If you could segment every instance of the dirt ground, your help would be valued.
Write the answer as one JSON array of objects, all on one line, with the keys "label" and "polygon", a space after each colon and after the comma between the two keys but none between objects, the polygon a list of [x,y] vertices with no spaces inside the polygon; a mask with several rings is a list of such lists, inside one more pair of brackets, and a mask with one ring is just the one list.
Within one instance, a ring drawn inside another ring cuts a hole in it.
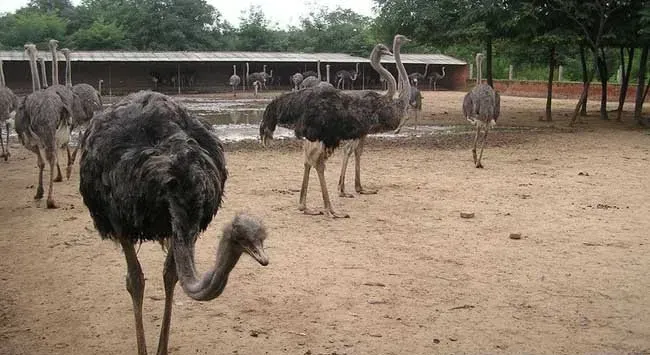
[{"label": "dirt ground", "polygon": [[[342,153],[331,157],[326,176],[335,209],[352,215],[348,220],[303,215],[296,209],[302,172],[302,157],[298,142],[278,143],[266,151],[254,145],[226,147],[229,176],[224,206],[196,246],[200,271],[210,267],[222,225],[242,209],[263,218],[270,233],[266,246],[271,263],[264,268],[245,255],[232,273],[223,296],[211,302],[192,302],[177,286],[169,349],[172,354],[513,354],[650,353],[650,265],[648,177],[650,173],[650,134],[627,123],[599,122],[594,114],[578,128],[567,130],[565,116],[575,101],[559,101],[556,123],[539,123],[545,100],[504,97],[500,125],[539,128],[491,132],[484,158],[485,169],[474,169],[470,158],[471,133],[427,136],[397,141],[371,139],[362,161],[362,181],[367,187],[379,189],[379,194],[340,198],[335,194]],[[0,354],[134,354],[136,350],[131,300],[124,286],[125,262],[119,246],[99,238],[78,192],[78,165],[71,180],[55,184],[55,195],[62,208],[52,211],[33,201],[37,172],[35,157],[13,140],[13,156],[0,167]],[[150,353],[155,351],[163,307],[162,267],[165,255],[157,243],[142,244],[139,254],[146,278],[144,321]],[[424,116],[430,124],[465,124],[458,114],[462,92],[427,93]],[[316,176],[312,175],[307,205],[320,209],[322,202]],[[347,189],[353,188],[353,168],[349,167]],[[475,212],[474,219],[460,219],[460,212]],[[510,239],[510,233],[522,233],[520,240]]]}]

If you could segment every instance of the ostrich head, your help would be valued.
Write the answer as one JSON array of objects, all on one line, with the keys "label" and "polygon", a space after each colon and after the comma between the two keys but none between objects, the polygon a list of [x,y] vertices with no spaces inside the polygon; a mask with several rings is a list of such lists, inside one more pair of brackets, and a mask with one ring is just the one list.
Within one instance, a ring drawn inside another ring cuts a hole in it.
[{"label": "ostrich head", "polygon": [[60,48],[60,51],[64,56],[65,57],[67,58],[70,54],[71,53],[70,49],[66,48],[62,48],[61,50]]},{"label": "ostrich head", "polygon": [[266,229],[261,220],[246,214],[240,213],[228,224],[223,228],[223,238],[233,243],[237,251],[245,253],[249,255],[262,265],[265,266],[269,264],[269,259],[265,252],[263,243],[267,236]]},{"label": "ostrich head", "polygon": [[48,45],[50,49],[52,49],[56,50],[57,46],[58,48],[59,41],[55,39],[52,39],[48,41]]}]

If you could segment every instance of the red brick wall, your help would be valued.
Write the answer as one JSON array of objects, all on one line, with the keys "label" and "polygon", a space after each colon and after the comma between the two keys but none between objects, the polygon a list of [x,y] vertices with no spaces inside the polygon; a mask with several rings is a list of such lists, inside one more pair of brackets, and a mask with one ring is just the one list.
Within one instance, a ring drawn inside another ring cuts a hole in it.
[{"label": "red brick wall", "polygon": [[[494,80],[494,87],[504,95],[545,98],[547,95],[547,82],[543,81]],[[553,98],[562,98],[577,99],[582,92],[583,84],[575,82],[553,82]],[[608,101],[618,101],[620,90],[620,85],[608,83],[607,89]],[[595,82],[590,85],[589,92],[589,99],[595,100],[599,100],[602,92],[600,83]],[[636,94],[636,85],[629,85],[625,102],[634,102]],[[467,81],[468,86],[472,86],[474,81]],[[650,95],[646,98],[646,102],[650,101]]]}]

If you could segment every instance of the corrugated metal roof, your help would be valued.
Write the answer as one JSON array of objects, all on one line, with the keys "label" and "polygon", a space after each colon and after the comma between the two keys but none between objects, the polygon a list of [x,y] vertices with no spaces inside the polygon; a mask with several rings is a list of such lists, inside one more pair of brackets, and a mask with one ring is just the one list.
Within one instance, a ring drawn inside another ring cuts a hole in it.
[{"label": "corrugated metal roof", "polygon": [[[133,51],[73,51],[71,55],[71,61],[94,62],[247,62],[314,62],[318,61],[336,63],[368,63],[369,59],[338,53],[309,53],[287,52],[221,52],[217,51],[207,52],[155,52]],[[465,65],[465,62],[451,57],[439,54],[402,54],[402,61],[406,64],[448,64]],[[29,60],[23,51],[0,51],[0,59],[7,61],[24,61]],[[39,51],[37,55],[48,61],[52,59],[49,51]],[[390,57],[384,57],[381,62],[394,63],[394,59]],[[63,55],[58,52],[58,60],[64,61]]]}]

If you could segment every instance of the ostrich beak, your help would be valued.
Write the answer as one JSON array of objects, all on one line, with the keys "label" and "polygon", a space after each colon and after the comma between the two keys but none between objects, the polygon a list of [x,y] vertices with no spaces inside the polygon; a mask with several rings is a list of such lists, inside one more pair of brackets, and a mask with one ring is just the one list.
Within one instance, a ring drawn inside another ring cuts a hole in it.
[{"label": "ostrich beak", "polygon": [[263,266],[269,265],[269,259],[264,250],[263,241],[259,241],[254,243],[250,246],[245,246],[244,248],[245,252],[255,259],[259,263]]}]

